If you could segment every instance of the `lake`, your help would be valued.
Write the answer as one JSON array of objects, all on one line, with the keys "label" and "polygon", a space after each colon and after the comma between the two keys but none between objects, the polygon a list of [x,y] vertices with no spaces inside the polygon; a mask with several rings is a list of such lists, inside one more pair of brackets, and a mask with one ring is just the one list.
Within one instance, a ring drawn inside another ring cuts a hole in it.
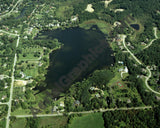
[{"label": "lake", "polygon": [[47,87],[52,88],[56,90],[54,93],[59,94],[57,93],[65,90],[72,84],[76,81],[79,81],[86,77],[95,70],[98,69],[109,66],[113,63],[114,63],[114,58],[110,55],[113,53],[111,49],[106,41],[106,38],[104,34],[100,32],[96,26],[95,25],[93,29],[87,30],[79,28],[70,28],[63,30],[59,29],[52,31],[44,31],[40,33],[41,36],[36,38],[44,37],[48,39],[52,39],[57,38],[60,42],[64,44],[64,46],[59,50],[50,54],[50,65],[48,69],[48,72],[46,76]]}]

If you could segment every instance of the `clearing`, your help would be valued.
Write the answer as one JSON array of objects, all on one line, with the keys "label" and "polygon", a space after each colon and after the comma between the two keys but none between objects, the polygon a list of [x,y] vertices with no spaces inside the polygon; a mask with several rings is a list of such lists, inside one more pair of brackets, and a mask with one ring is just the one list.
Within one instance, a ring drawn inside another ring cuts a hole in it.
[{"label": "clearing", "polygon": [[92,7],[92,4],[88,4],[86,9],[84,10],[89,12],[92,13],[94,12],[94,10]]},{"label": "clearing", "polygon": [[105,0],[105,8],[107,8],[109,4],[110,2],[111,4],[112,0]]},{"label": "clearing", "polygon": [[94,113],[90,114],[87,114],[80,117],[75,117],[71,120],[71,124],[69,124],[69,128],[104,128],[104,121],[102,115],[102,113]]}]

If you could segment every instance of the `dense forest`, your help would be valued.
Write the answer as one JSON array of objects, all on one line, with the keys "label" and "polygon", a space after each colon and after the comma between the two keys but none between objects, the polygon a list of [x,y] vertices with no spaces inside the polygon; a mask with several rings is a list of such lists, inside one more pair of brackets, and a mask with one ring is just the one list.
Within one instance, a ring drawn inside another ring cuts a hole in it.
[{"label": "dense forest", "polygon": [[123,128],[127,127],[128,128],[159,128],[160,124],[160,108],[159,106],[151,110],[134,110],[122,111],[106,112],[102,115],[104,116],[105,128],[119,127]]},{"label": "dense forest", "polygon": [[[114,75],[111,71],[104,69],[106,70],[97,70],[87,79],[85,79],[81,82],[77,82],[71,86],[68,92],[67,93],[65,101],[66,109],[66,111],[75,111],[90,110],[95,108],[98,109],[103,107],[107,107],[106,100],[105,102],[105,97],[101,94],[102,98],[93,97],[92,94],[94,94],[95,91],[93,91],[92,92],[91,87],[94,88],[105,89],[109,89],[106,85],[112,78]],[[99,93],[101,93],[101,91],[102,90],[98,90]],[[79,106],[80,102],[82,104]],[[72,97],[74,98],[69,98]],[[73,100],[74,99],[76,100]]]},{"label": "dense forest", "polygon": [[160,53],[160,45],[159,44],[160,40],[159,39],[155,41],[149,48],[144,50],[141,52],[137,54],[137,57],[141,60],[147,65],[154,65],[158,66],[158,69],[160,69],[160,54],[156,54],[159,53]]}]

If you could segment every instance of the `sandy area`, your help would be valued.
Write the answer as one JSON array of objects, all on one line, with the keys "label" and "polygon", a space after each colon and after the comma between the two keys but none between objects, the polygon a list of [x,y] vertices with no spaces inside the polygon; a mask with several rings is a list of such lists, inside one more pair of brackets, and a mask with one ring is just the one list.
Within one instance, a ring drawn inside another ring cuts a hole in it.
[{"label": "sandy area", "polygon": [[115,14],[117,12],[123,12],[125,10],[123,9],[116,9],[114,10]]},{"label": "sandy area", "polygon": [[117,21],[114,22],[114,27],[119,26],[117,25],[121,25],[121,23]]},{"label": "sandy area", "polygon": [[89,12],[91,13],[95,11],[94,10],[92,7],[92,4],[88,4],[86,9],[84,10]]},{"label": "sandy area", "polygon": [[107,8],[109,4],[110,3],[114,0],[105,0],[105,8]]},{"label": "sandy area", "polygon": [[28,81],[22,80],[16,80],[15,83],[16,86],[23,86],[27,85]]}]

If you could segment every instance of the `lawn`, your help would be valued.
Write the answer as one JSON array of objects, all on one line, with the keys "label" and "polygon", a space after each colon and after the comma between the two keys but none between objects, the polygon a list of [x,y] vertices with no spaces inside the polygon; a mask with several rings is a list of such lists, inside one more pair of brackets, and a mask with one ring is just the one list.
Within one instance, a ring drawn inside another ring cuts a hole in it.
[{"label": "lawn", "polygon": [[80,117],[76,117],[71,120],[71,124],[69,124],[69,128],[104,128],[104,121],[102,115],[102,113],[93,113],[95,114],[90,114],[84,115]]},{"label": "lawn", "polygon": [[19,54],[19,58],[22,62],[23,59],[24,61],[29,60],[35,60],[39,59],[39,57],[35,57],[34,54],[38,52],[40,53],[39,56],[43,53],[43,48],[42,48],[38,46],[36,47],[30,47],[22,48],[22,54]]},{"label": "lawn", "polygon": [[14,115],[12,116],[17,115],[23,115],[30,114],[31,110],[29,109],[25,109],[20,108],[16,109],[14,112],[13,111],[11,115]]},{"label": "lawn", "polygon": [[71,6],[60,6],[56,12],[56,16],[63,19],[67,19],[68,17],[65,16],[71,16],[73,12],[73,7]]},{"label": "lawn", "polygon": [[37,76],[38,74],[38,68],[31,68],[33,69],[28,69],[24,71],[24,74],[27,76],[32,76],[33,78]]}]

